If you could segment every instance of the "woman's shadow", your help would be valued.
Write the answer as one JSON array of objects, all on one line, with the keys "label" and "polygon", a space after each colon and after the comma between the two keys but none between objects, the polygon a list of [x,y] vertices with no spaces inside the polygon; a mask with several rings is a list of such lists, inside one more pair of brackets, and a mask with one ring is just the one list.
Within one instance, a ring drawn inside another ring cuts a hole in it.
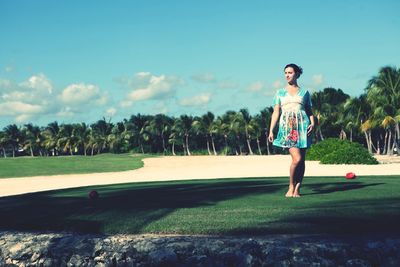
[{"label": "woman's shadow", "polygon": [[325,194],[344,191],[355,190],[368,187],[381,185],[385,183],[373,183],[351,182],[352,183],[344,182],[336,182],[334,183],[329,183],[331,184],[323,183],[319,183],[307,185],[313,192],[311,193],[302,193],[302,195],[312,195]]}]

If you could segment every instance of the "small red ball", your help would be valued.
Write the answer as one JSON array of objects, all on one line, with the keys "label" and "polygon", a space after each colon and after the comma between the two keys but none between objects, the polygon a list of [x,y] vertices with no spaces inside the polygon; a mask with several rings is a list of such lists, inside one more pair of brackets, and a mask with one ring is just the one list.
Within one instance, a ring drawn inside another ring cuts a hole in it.
[{"label": "small red ball", "polygon": [[88,197],[91,199],[97,199],[99,196],[98,192],[95,190],[93,190],[89,192]]},{"label": "small red ball", "polygon": [[356,178],[356,174],[352,172],[350,172],[346,174],[346,179],[355,179]]}]

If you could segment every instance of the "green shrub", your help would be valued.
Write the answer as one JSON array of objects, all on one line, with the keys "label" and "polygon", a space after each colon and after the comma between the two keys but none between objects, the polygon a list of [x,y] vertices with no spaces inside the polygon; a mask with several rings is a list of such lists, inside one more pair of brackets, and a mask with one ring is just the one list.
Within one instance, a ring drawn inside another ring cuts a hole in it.
[{"label": "green shrub", "polygon": [[378,164],[378,162],[373,156],[369,154],[368,150],[364,148],[361,144],[353,142],[346,140],[342,140],[335,138],[329,138],[312,146],[308,151],[306,157],[307,160],[317,160],[324,164]]}]

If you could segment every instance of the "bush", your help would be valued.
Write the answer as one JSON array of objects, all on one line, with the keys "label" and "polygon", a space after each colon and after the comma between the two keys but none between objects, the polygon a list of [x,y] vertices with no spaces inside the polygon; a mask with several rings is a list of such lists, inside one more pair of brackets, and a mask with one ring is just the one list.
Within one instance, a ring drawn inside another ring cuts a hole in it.
[{"label": "bush", "polygon": [[368,150],[364,148],[361,144],[335,138],[329,138],[312,146],[308,151],[306,157],[307,160],[317,160],[324,164],[378,164],[378,162],[373,156],[369,154]]}]

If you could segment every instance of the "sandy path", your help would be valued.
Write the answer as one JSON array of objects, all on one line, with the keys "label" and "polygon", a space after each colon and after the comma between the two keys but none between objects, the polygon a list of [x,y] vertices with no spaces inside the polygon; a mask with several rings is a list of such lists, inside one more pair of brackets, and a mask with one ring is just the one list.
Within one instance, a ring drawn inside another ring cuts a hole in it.
[{"label": "sandy path", "polygon": [[[112,184],[132,182],[176,180],[222,178],[255,177],[287,177],[290,160],[290,155],[275,155],[273,156],[205,156],[175,157],[171,156],[167,157],[151,158],[144,159],[144,167],[131,171],[88,174],[61,175],[49,176],[41,176],[21,178],[12,178],[0,179],[0,196],[6,196],[41,191],[66,188],[94,185]],[[400,175],[400,164],[397,160],[390,164],[368,165],[322,165],[315,161],[306,161],[306,171],[305,176],[343,176],[348,172],[352,171],[359,175]]]}]

